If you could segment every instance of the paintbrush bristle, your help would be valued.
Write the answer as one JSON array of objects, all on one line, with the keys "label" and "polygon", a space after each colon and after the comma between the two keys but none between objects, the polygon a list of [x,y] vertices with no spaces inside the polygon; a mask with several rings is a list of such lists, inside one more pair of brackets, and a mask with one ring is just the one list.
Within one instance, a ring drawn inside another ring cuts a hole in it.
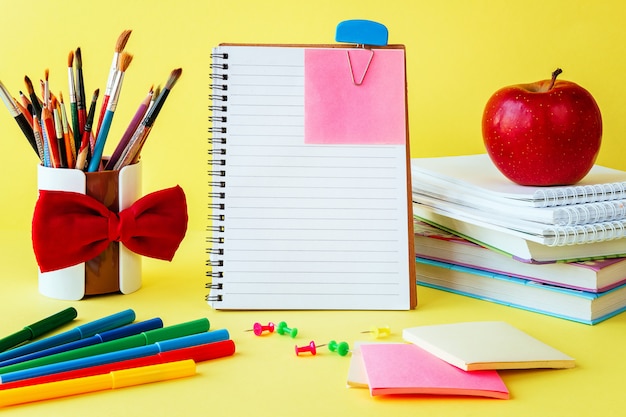
[{"label": "paintbrush bristle", "polygon": [[172,71],[169,78],[166,83],[165,88],[169,90],[171,90],[177,81],[180,77],[182,73],[182,68],[179,68]]},{"label": "paintbrush bristle", "polygon": [[48,82],[49,78],[49,69],[45,69],[45,73],[44,71],[45,77],[45,81]]},{"label": "paintbrush bristle", "polygon": [[82,69],[82,54],[81,49],[79,46],[76,50],[75,54],[75,58],[76,68]]},{"label": "paintbrush bristle", "polygon": [[28,76],[25,76],[24,79],[27,89],[27,91],[29,95],[34,93],[34,90],[32,82]]},{"label": "paintbrush bristle", "polygon": [[63,96],[62,92],[60,90],[59,95],[59,100],[62,105],[64,103]]},{"label": "paintbrush bristle", "polygon": [[133,58],[133,55],[125,52],[121,52],[123,53],[120,55],[119,64],[119,69],[121,72],[125,72],[130,64]]},{"label": "paintbrush bristle", "polygon": [[124,30],[120,35],[117,40],[115,48],[115,53],[119,53],[123,51],[129,38],[131,34],[132,30]]},{"label": "paintbrush bristle", "polygon": [[70,51],[68,55],[68,62],[67,66],[70,67],[74,66],[73,65],[74,59],[74,51]]}]

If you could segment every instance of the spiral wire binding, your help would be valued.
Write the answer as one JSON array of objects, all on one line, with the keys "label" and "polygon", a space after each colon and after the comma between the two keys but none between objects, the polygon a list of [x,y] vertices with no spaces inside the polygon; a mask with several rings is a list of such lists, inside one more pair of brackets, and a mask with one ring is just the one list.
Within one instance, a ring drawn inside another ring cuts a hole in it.
[{"label": "spiral wire binding", "polygon": [[552,207],[577,204],[598,202],[611,200],[626,199],[626,182],[620,182],[616,183],[611,183],[577,186],[550,188],[535,191],[534,198],[540,201],[540,207]]},{"label": "spiral wire binding", "polygon": [[579,225],[557,226],[548,228],[551,236],[546,243],[549,246],[564,246],[598,242],[614,240],[626,237],[626,220],[614,221]]},{"label": "spiral wire binding", "polygon": [[208,218],[210,224],[207,229],[209,235],[206,240],[208,246],[206,250],[207,258],[206,265],[207,269],[206,276],[211,280],[204,285],[210,292],[206,296],[206,302],[222,302],[223,296],[219,293],[223,288],[223,272],[218,269],[224,266],[224,250],[222,246],[224,242],[224,227],[222,223],[225,219],[223,200],[226,196],[224,190],[226,184],[223,179],[226,175],[226,148],[226,138],[222,136],[226,133],[226,127],[222,125],[227,122],[227,86],[228,75],[222,72],[228,69],[228,65],[224,60],[228,59],[228,55],[223,53],[211,53],[210,91],[209,98],[210,104],[208,108],[210,113],[208,120],[210,124],[208,131],[208,161],[209,189],[208,196],[209,200],[208,207],[210,211]]}]

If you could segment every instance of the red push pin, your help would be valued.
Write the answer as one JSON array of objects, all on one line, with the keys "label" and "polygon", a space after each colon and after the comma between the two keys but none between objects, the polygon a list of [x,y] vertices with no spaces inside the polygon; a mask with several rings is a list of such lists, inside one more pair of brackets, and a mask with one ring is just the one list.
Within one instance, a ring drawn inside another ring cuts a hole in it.
[{"label": "red push pin", "polygon": [[313,355],[316,355],[317,352],[317,348],[313,340],[307,345],[299,347],[296,344],[295,349],[296,354],[298,357],[300,353],[309,352]]},{"label": "red push pin", "polygon": [[266,325],[263,325],[257,322],[253,324],[253,329],[245,331],[253,331],[256,336],[260,336],[265,332],[273,333],[275,329],[275,327],[274,323],[270,322]]}]

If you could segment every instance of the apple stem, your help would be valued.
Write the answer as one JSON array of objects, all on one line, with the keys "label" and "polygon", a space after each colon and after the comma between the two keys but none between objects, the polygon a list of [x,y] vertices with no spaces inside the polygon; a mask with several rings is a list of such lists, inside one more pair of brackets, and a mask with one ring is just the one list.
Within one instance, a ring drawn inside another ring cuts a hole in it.
[{"label": "apple stem", "polygon": [[556,81],[556,78],[563,72],[561,68],[557,68],[552,74],[551,82],[548,88],[548,90],[551,90],[553,87]]}]

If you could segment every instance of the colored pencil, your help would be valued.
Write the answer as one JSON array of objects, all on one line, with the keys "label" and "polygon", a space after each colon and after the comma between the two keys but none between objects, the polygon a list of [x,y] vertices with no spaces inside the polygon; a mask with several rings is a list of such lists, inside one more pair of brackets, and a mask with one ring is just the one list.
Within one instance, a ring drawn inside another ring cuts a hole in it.
[{"label": "colored pencil", "polygon": [[33,109],[31,101],[30,101],[26,95],[25,96],[21,90],[19,92],[20,100],[22,104],[25,108],[27,108],[31,115],[33,114]]},{"label": "colored pencil", "polygon": [[61,121],[64,140],[66,148],[67,162],[67,167],[74,167],[75,165],[76,151],[75,144],[71,130],[69,126],[69,120],[68,122],[66,107],[64,103],[62,91],[59,94],[59,103],[61,114]]},{"label": "colored pencil", "polygon": [[44,157],[44,145],[43,134],[41,126],[41,123],[35,114],[33,114],[33,129],[36,145],[38,150],[38,154],[41,161],[44,162],[45,158]]},{"label": "colored pencil", "polygon": [[55,97],[51,99],[50,106],[51,106],[55,131],[56,144],[58,152],[59,164],[60,168],[68,168],[67,160],[67,156],[65,143],[61,121],[61,118],[57,99]]},{"label": "colored pencil", "polygon": [[50,157],[51,166],[54,168],[61,168],[61,163],[59,155],[59,149],[57,143],[56,136],[56,132],[52,113],[48,107],[44,106],[42,108],[42,125],[44,134],[44,138],[47,145]]},{"label": "colored pencil", "polygon": [[15,104],[19,110],[21,114],[23,114],[31,128],[32,130],[33,124],[32,126],[33,121],[32,114],[28,109],[24,107],[22,103],[14,97],[13,96],[13,100]]},{"label": "colored pencil", "polygon": [[0,80],[0,97],[5,104],[11,115],[15,120],[31,146],[39,156],[32,126],[28,121],[26,117],[17,105],[17,102],[12,97],[2,82]]},{"label": "colored pencil", "polygon": [[88,172],[96,172],[100,167],[102,156],[115,111],[117,106],[123,83],[125,73],[132,60],[133,56],[123,51],[120,57],[119,71],[118,69],[113,86],[111,99],[108,105],[101,128],[96,140],[91,160],[89,161]]},{"label": "colored pencil", "polygon": [[113,169],[118,170],[127,165],[137,162],[140,156],[141,150],[151,130],[158,115],[170,92],[182,74],[182,67],[172,71],[167,81],[165,86],[157,98],[131,139],[122,156],[115,165]]},{"label": "colored pencil", "polygon": [[120,55],[124,49],[132,32],[131,30],[124,30],[119,36],[116,43],[113,57],[107,81],[105,92],[101,106],[98,125],[95,132],[96,137],[98,136],[107,108],[110,97],[113,91],[113,85],[119,68],[118,63],[119,63]]}]

